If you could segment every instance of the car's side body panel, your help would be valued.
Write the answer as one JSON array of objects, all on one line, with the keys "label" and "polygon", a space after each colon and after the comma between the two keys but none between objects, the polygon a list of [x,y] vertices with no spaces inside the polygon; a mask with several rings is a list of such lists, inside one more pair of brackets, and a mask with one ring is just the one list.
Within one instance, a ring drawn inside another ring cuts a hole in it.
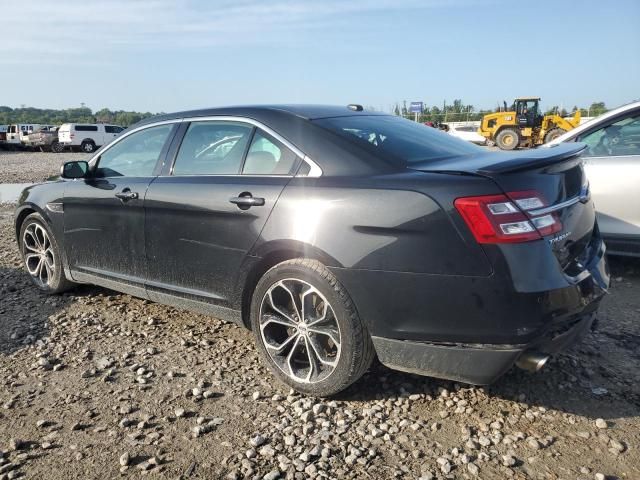
[{"label": "car's side body panel", "polygon": [[260,256],[271,242],[293,241],[319,249],[335,260],[338,267],[376,270],[392,270],[421,273],[473,275],[488,276],[492,270],[478,244],[466,240],[438,200],[452,201],[448,188],[453,183],[459,186],[458,195],[466,189],[494,193],[497,187],[485,179],[414,173],[352,179],[330,178],[309,179],[295,178],[288,184],[255,247],[254,254]]}]

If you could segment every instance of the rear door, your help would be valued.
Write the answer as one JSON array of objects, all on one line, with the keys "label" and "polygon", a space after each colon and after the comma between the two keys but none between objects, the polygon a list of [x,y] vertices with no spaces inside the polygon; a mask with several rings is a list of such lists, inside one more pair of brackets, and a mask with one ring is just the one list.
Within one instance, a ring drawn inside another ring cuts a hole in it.
[{"label": "rear door", "polygon": [[142,129],[131,134],[102,152],[96,163],[92,163],[93,177],[66,183],[64,197],[64,238],[65,252],[75,279],[84,280],[83,275],[92,275],[103,279],[124,282],[138,288],[137,295],[143,293],[146,268],[144,232],[145,217],[143,205],[148,185],[157,173],[175,127],[172,123]]},{"label": "rear door", "polygon": [[636,110],[631,112],[607,125],[580,136],[579,141],[586,143],[588,146],[583,155],[585,162],[585,168],[596,206],[599,224],[603,235],[620,239],[630,238],[640,240],[640,113]]},{"label": "rear door", "polygon": [[71,142],[71,130],[72,126],[69,124],[64,124],[62,125],[61,125],[58,131],[58,142],[63,143],[67,144]]},{"label": "rear door", "polygon": [[298,161],[296,155],[280,141],[249,123],[238,121],[209,120],[192,122],[184,127],[186,131],[175,157],[174,165],[150,185],[146,199],[146,247],[150,270],[147,285],[150,297],[157,300],[164,294],[183,296],[191,299],[224,305],[228,304],[238,273],[243,261],[260,234],[283,188],[289,181]]},{"label": "rear door", "polygon": [[7,132],[7,136],[6,139],[7,143],[16,144],[14,143],[19,143],[19,126],[17,125],[9,125]]}]

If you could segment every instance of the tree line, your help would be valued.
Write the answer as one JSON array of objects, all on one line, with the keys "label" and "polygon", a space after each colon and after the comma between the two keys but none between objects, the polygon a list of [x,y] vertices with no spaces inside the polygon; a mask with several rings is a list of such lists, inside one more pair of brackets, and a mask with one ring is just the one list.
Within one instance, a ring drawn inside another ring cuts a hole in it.
[{"label": "tree line", "polygon": [[[59,125],[63,123],[109,123],[127,127],[145,118],[156,115],[150,112],[139,112],[119,110],[113,111],[107,108],[94,112],[89,108],[85,107],[62,109],[44,109],[29,107],[12,108],[7,106],[0,106],[0,125],[23,123],[46,124]],[[452,103],[443,102],[442,106],[425,106],[422,112],[418,114],[418,122],[446,122],[479,121],[486,114],[501,110],[499,106],[493,110],[476,110],[473,105],[464,103],[461,99],[455,99]],[[582,108],[575,106],[570,111],[554,106],[546,111],[545,114],[557,113],[564,117],[572,114],[580,108],[582,116],[598,116],[608,110],[604,102],[593,102],[588,108]],[[414,119],[415,115],[409,111],[406,100],[402,104],[396,103],[392,110],[394,114]]]},{"label": "tree line", "polygon": [[[418,114],[418,122],[451,122],[480,121],[485,114],[497,112],[504,108],[499,105],[494,109],[486,110],[484,109],[476,110],[473,105],[464,103],[461,99],[457,99],[452,102],[448,103],[444,101],[442,106],[430,106],[424,105],[423,111]],[[588,108],[582,108],[575,106],[569,111],[564,108],[555,106],[545,111],[545,115],[556,113],[564,117],[572,115],[580,108],[583,117],[593,117],[609,111],[604,102],[593,102]],[[401,103],[397,103],[393,106],[392,111],[396,115],[414,119],[415,113],[410,112],[406,100]]]},{"label": "tree line", "polygon": [[44,124],[60,125],[63,123],[106,123],[119,125],[127,127],[145,118],[156,115],[150,112],[139,112],[119,110],[113,111],[106,108],[94,112],[89,108],[85,107],[62,109],[44,109],[29,107],[12,108],[7,106],[0,106],[0,125],[17,124],[21,123]]}]

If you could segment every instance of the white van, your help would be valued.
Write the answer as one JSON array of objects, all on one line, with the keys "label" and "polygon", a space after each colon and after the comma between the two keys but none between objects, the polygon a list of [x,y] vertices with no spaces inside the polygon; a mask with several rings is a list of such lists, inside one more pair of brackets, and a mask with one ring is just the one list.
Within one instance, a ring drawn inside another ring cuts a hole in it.
[{"label": "white van", "polygon": [[115,125],[101,124],[88,124],[66,123],[61,125],[58,131],[58,142],[67,147],[80,147],[83,152],[90,153],[109,142],[125,129],[123,127]]},{"label": "white van", "polygon": [[5,143],[15,145],[21,145],[25,137],[42,125],[39,124],[16,124],[8,126]]}]

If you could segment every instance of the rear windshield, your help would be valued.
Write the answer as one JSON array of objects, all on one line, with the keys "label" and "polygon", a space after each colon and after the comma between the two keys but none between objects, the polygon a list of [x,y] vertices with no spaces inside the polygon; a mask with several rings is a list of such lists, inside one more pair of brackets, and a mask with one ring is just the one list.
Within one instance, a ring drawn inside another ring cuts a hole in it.
[{"label": "rear windshield", "polygon": [[482,150],[478,147],[454,137],[431,127],[395,116],[375,115],[377,116],[354,116],[327,118],[315,120],[314,123],[360,145],[380,157],[391,158],[404,164],[421,163],[455,156],[475,154]]}]

